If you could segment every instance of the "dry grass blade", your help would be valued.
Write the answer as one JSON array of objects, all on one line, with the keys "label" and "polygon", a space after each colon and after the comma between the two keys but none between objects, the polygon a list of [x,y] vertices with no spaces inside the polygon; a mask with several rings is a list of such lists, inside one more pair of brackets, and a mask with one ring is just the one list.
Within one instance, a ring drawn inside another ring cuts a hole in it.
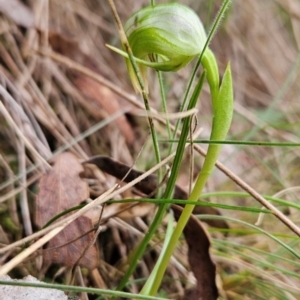
[{"label": "dry grass blade", "polygon": [[0,11],[4,14],[6,15],[13,21],[17,24],[22,26],[25,27],[29,28],[34,26],[34,16],[30,8],[23,4],[21,1],[17,0],[9,0],[11,1],[0,0]]},{"label": "dry grass blade", "polygon": [[[114,290],[127,267],[130,255],[147,232],[153,218],[155,204],[146,202],[140,207],[122,203],[123,199],[148,196],[157,189],[157,178],[153,172],[172,160],[173,156],[168,157],[159,165],[155,166],[153,147],[147,138],[149,131],[143,102],[134,92],[130,83],[123,58],[107,48],[106,43],[120,48],[120,40],[108,3],[104,1],[82,0],[50,1],[0,0],[0,99],[0,274],[9,273],[11,278],[22,278],[29,274],[41,280],[66,283],[70,282],[70,269],[77,266],[76,258],[95,242],[100,253],[88,255],[83,265],[96,269],[83,269],[82,276],[75,277],[74,286],[89,286]],[[211,223],[207,230],[210,234],[211,246],[203,234],[203,224],[196,224],[176,248],[157,297],[173,299],[197,298],[206,287],[214,294],[213,265],[209,256],[210,251],[218,273],[218,288],[224,299],[271,299],[290,300],[299,299],[299,263],[278,242],[246,226],[257,222],[257,214],[248,210],[266,207],[274,211],[260,219],[259,227],[299,252],[299,152],[297,147],[253,147],[240,145],[225,145],[215,171],[205,190],[211,195],[206,200],[218,205],[227,204],[233,207],[246,207],[248,211],[219,209],[224,221],[228,215],[226,236],[221,233],[226,226]],[[242,141],[295,142],[299,140],[300,48],[300,2],[296,0],[245,0],[233,2],[210,46],[217,59],[222,74],[227,61],[231,61],[235,93],[235,115],[228,139]],[[187,116],[178,112],[193,63],[176,73],[163,73],[163,82],[168,108],[167,114],[160,114],[162,108],[159,85],[155,72],[148,72],[150,114],[159,136],[161,156],[166,158],[169,145],[167,141],[166,118],[174,125],[175,119]],[[85,165],[81,179],[73,174],[83,169],[78,160],[64,168],[70,171],[64,175],[67,180],[72,178],[70,198],[75,201],[66,205],[56,205],[58,190],[50,191],[46,206],[35,207],[36,196],[43,200],[48,186],[59,185],[59,172],[47,183],[45,173],[51,174],[50,159],[65,151],[71,151],[81,162],[95,160],[95,155],[102,154],[100,169],[92,165]],[[163,247],[167,223],[164,218],[126,288],[129,292],[140,293],[144,278],[148,278]],[[206,146],[193,144],[195,152],[186,153],[182,164],[174,198],[186,199],[189,182],[192,184],[201,167]],[[178,2],[189,6],[199,15],[208,32],[221,1],[199,1],[183,0]],[[211,109],[208,89],[205,85],[197,108],[198,126],[204,128],[199,139],[207,141],[211,126]],[[85,207],[61,218],[47,228],[39,229],[55,214],[81,202],[88,194],[75,193],[82,183],[89,188],[90,196]],[[135,11],[150,4],[149,0],[117,1],[117,11],[123,25]],[[97,223],[102,209],[101,233],[84,235]],[[215,216],[216,210],[200,206],[196,208],[195,214],[208,213]],[[46,217],[38,217],[39,227],[33,222],[36,209],[43,209]],[[124,176],[134,163],[134,170],[121,182]],[[262,195],[281,199],[266,201]],[[121,203],[104,204],[111,198]],[[208,271],[200,275],[201,268],[206,266]],[[77,249],[71,247],[71,242],[79,243]],[[194,170],[188,167],[193,160]],[[73,267],[64,267],[66,262]],[[156,0],[156,4],[167,2]]]}]

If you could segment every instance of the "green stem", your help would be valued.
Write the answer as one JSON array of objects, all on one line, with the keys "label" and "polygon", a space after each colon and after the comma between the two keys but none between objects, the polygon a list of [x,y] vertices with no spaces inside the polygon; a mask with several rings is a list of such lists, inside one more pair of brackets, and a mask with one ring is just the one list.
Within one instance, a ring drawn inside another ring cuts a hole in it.
[{"label": "green stem", "polygon": [[[228,66],[224,75],[223,82],[219,91],[211,93],[214,98],[212,100],[214,117],[213,120],[211,138],[213,139],[224,140],[226,136],[231,123],[233,106],[233,100],[232,81],[231,77],[230,66]],[[154,296],[157,292],[170,259],[185,226],[186,225],[195,206],[192,204],[185,205],[185,207],[178,221],[175,229],[165,252],[159,268],[156,275],[155,281],[149,294]],[[207,180],[212,172],[222,146],[218,144],[210,144],[207,153],[202,169],[199,174],[195,185],[188,199],[196,202],[200,197]],[[215,81],[213,76],[209,73],[208,78],[210,86],[214,88]],[[207,71],[211,70],[210,66]]]},{"label": "green stem", "polygon": [[[173,191],[181,163],[184,151],[185,145],[189,132],[190,121],[192,117],[190,117],[185,119],[180,137],[180,140],[177,149],[172,168],[171,173],[166,189],[163,199],[167,199],[172,197]],[[193,94],[189,103],[188,109],[195,107],[202,89],[206,73],[207,72],[203,72],[196,86]],[[158,270],[161,276],[159,277],[155,277],[153,284],[150,290],[150,295],[154,293],[155,294],[163,276],[165,268],[168,264],[169,259],[165,260],[166,256],[171,257],[166,255],[162,259],[160,264]],[[164,204],[160,207],[164,211],[169,204]],[[167,249],[169,248],[170,242],[167,247]],[[162,273],[162,268],[164,269]],[[174,232],[172,236],[173,238]]]},{"label": "green stem", "polygon": [[[184,120],[184,122],[177,149],[172,168],[169,180],[166,189],[163,199],[167,199],[172,197],[174,187],[176,183],[178,173],[180,168],[183,155],[185,147],[185,144],[189,133],[190,123],[192,116],[190,116]],[[204,80],[207,72],[203,72],[196,86],[193,94],[189,103],[188,110],[194,108],[198,100],[201,91],[203,86]]]},{"label": "green stem", "polygon": [[[164,112],[166,116],[168,115],[165,93],[163,83],[162,73],[161,71],[157,71],[158,78],[160,87],[161,101],[162,99],[163,112]],[[168,116],[166,119],[167,130],[168,132],[168,136],[170,139],[172,135],[171,131],[170,122],[168,118]],[[162,188],[161,186],[158,190],[157,194],[157,198],[160,198],[162,194]],[[162,178],[158,178],[158,182],[162,182]]]},{"label": "green stem", "polygon": [[[162,73],[161,71],[157,71],[158,77],[160,89],[161,98],[162,102],[163,112],[164,112],[166,116],[168,115],[168,111],[167,106],[165,94],[163,82]],[[167,116],[166,120],[166,123],[167,127],[168,137],[171,138],[172,136],[171,128],[170,126],[170,122],[168,118]]]},{"label": "green stem", "polygon": [[[161,222],[168,205],[169,204],[164,204],[159,207],[158,211],[143,240],[134,252],[130,257],[129,267],[121,282],[118,287],[118,289],[123,288],[134,270],[138,262],[142,256],[152,236]],[[164,198],[171,198],[172,196],[177,177],[181,163],[186,141],[188,136],[191,116],[184,120],[183,127],[171,172],[170,178],[168,182],[164,196]],[[191,80],[189,84],[189,88],[186,94],[186,99],[187,99],[189,90],[198,68],[201,62],[202,58],[209,60],[210,50],[206,56],[205,54],[209,43],[221,19],[221,17],[228,5],[229,1],[225,0],[222,6],[219,14],[215,22],[194,70]],[[128,43],[123,43],[129,58],[131,66],[133,68],[140,86],[145,104],[146,110],[150,110],[148,102],[148,98],[144,88],[143,82],[131,50]],[[205,70],[197,84],[194,92],[189,103],[189,108],[195,107],[204,81],[206,71]],[[215,78],[208,74],[209,78],[208,79],[212,92],[212,97],[216,97],[217,93],[214,91],[219,88],[216,83]],[[149,115],[149,122],[154,146],[158,151],[158,145],[156,136],[153,127],[153,122]],[[151,289],[151,292],[156,291],[160,283],[165,269],[161,268],[161,264],[158,269],[161,270],[160,278],[156,281],[155,287]],[[208,64],[205,68],[210,72],[212,71],[208,68],[212,66]],[[167,254],[167,263],[168,263],[171,255]],[[160,152],[155,150],[157,158],[158,158]],[[220,129],[219,126],[215,126],[217,131]],[[213,100],[213,106],[216,101]],[[164,264],[166,260],[163,258]],[[204,66],[206,63],[204,60]]]},{"label": "green stem", "polygon": [[[166,210],[169,206],[169,204],[163,204],[159,206],[159,207],[154,219],[144,237],[142,241],[130,257],[129,266],[125,274],[117,288],[119,290],[123,288],[129,279],[135,269],[138,262],[141,258],[148,244],[159,225],[160,225]],[[164,196],[164,198],[171,198],[175,184],[181,161],[184,152],[185,144],[189,131],[189,126],[191,117],[187,117],[184,121],[182,132],[179,143],[176,153],[171,173]],[[189,109],[193,108],[196,104],[201,90],[204,82],[205,72],[201,77],[196,87],[190,102]]]},{"label": "green stem", "polygon": [[202,58],[201,63],[203,67],[207,72],[207,80],[209,84],[212,102],[212,104],[213,110],[216,106],[216,103],[218,99],[219,87],[219,74],[217,62],[213,53],[209,48],[207,48],[204,53]]},{"label": "green stem", "polygon": [[[214,55],[208,48],[208,46],[229,4],[230,0],[225,0],[223,3],[211,30],[203,50],[201,53],[194,71],[199,67],[201,62],[206,72],[207,70],[207,78],[210,86],[213,112],[214,116],[213,119],[211,139],[223,140],[225,139],[231,122],[233,106],[232,102],[233,98],[232,89],[232,82],[230,70],[230,67],[228,67],[223,78],[227,80],[221,87],[219,93],[219,76],[217,64]],[[149,293],[151,295],[155,295],[160,285],[166,269],[169,263],[170,259],[185,226],[194,208],[194,205],[186,205],[179,220],[161,260],[156,276]],[[208,151],[203,167],[200,173],[195,186],[188,200],[192,200],[197,201],[200,196],[204,186],[213,169],[219,153],[221,149],[221,145],[210,145]],[[176,153],[170,179],[167,186],[164,198],[170,198],[172,195],[180,164],[176,165],[174,164],[178,154],[178,162],[181,161],[183,151],[180,155],[179,151],[180,142],[179,144]],[[186,140],[188,132],[187,132],[184,142]],[[194,73],[191,77],[194,78]]]},{"label": "green stem", "polygon": [[[192,85],[200,64],[201,57],[200,57],[197,64],[196,65],[193,70],[192,75],[189,81],[187,89],[182,103],[180,107],[180,111],[181,113],[184,109],[186,105],[186,102],[188,98]],[[179,119],[176,123],[175,128],[173,133],[173,137],[174,139],[177,135],[178,129],[181,122]],[[173,145],[170,145],[169,150],[169,154],[172,153],[173,149]]]},{"label": "green stem", "polygon": [[[222,4],[222,5],[218,13],[216,18],[210,31],[206,42],[202,52],[201,52],[198,60],[193,70],[192,75],[189,81],[189,82],[184,98],[183,102],[181,106],[180,111],[184,111],[183,110],[186,104],[191,87],[197,72],[201,63],[203,64],[202,60],[204,59],[207,50],[209,50],[208,47],[213,36],[217,30],[217,28],[219,25],[223,16],[224,16],[226,10],[229,6],[230,2],[230,0],[225,0]],[[175,138],[177,134],[178,129],[180,122],[180,120],[178,120],[175,126],[175,128],[173,138]],[[171,144],[169,151],[169,153],[171,153],[173,148]],[[207,60],[208,56],[206,56]],[[210,55],[211,53],[207,54]]]}]

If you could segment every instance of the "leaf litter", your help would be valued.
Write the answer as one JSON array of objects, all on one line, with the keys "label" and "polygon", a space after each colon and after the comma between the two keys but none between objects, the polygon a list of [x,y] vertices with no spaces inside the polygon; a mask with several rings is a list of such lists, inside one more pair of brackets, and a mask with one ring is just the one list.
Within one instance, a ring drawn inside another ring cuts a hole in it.
[{"label": "leaf litter", "polygon": [[[43,158],[49,158],[55,150],[62,146],[70,147],[69,142],[101,120],[130,104],[107,88],[79,72],[72,71],[66,60],[64,65],[45,55],[49,48],[103,76],[122,90],[131,92],[124,69],[123,61],[105,48],[105,42],[116,41],[114,27],[110,21],[109,11],[105,5],[97,5],[92,1],[51,1],[48,8],[40,6],[38,2],[0,1],[2,40],[0,44],[1,58],[1,85],[13,97],[12,108],[18,106],[24,135]],[[212,45],[221,60],[227,61],[229,56],[234,53],[233,66],[238,81],[236,95],[236,112],[248,121],[241,125],[241,119],[232,128],[232,134],[240,135],[260,123],[259,139],[266,140],[279,137],[288,141],[299,140],[291,125],[287,131],[266,126],[256,114],[269,105],[294,62],[299,49],[299,4],[298,0],[267,2],[261,10],[261,1],[246,0],[243,4],[235,3],[224,31],[213,40]],[[72,149],[76,157],[68,153],[66,160],[74,163],[75,173],[68,174],[78,185],[80,198],[71,193],[67,206],[60,202],[61,209],[65,210],[82,202],[88,197],[86,181],[88,182],[93,199],[117,182],[118,174],[109,172],[102,166],[101,171],[89,167],[84,170],[84,181],[78,177],[81,170],[77,157],[84,160],[100,153],[112,157],[117,169],[120,161],[127,166],[131,165],[145,139],[147,128],[143,122],[132,114],[129,118],[125,116],[76,144]],[[94,269],[84,276],[85,283],[92,286],[113,289],[122,276],[121,261],[135,248],[153,216],[151,208],[136,217],[137,211],[128,211],[124,218],[118,212],[120,207],[112,210],[117,215],[107,220],[97,241],[99,253],[92,247],[91,260],[82,258],[83,265]],[[214,295],[214,266],[209,257],[210,244],[202,224],[193,219],[191,227],[202,243],[198,243],[191,233],[185,231],[185,239],[175,253],[166,275],[173,279],[172,284],[168,281],[162,285],[162,292],[175,299],[201,296],[204,290]],[[14,176],[5,176],[1,173],[2,181],[13,190],[3,196],[3,204],[9,203],[8,215],[12,216],[18,213],[18,192],[26,187],[30,204],[34,200],[37,178],[42,176],[45,168],[34,166],[38,160],[26,149],[26,168],[34,167],[34,171],[24,176],[25,180],[20,183],[17,176],[20,170],[16,170],[19,138],[13,126],[7,127],[1,114],[1,162],[5,161]],[[44,253],[45,263],[74,264],[86,247],[92,239],[93,233],[84,234],[92,229],[95,222],[85,215],[82,220],[57,240]],[[237,152],[234,147],[224,154],[224,160],[231,160],[230,168],[238,173],[242,171],[246,180],[261,190],[277,192],[278,184],[272,186],[273,177],[267,178],[264,166],[260,167],[255,156],[271,159],[269,151],[261,148]],[[225,294],[228,299],[246,298],[255,299],[251,295],[267,291],[251,284],[256,279],[260,281],[263,268],[252,265],[256,273],[244,266],[235,264],[236,255],[242,262],[243,256],[235,253],[228,261],[215,255],[214,259],[223,276],[230,281],[230,274],[250,273],[248,283],[250,292],[245,291],[242,284],[226,285]],[[283,97],[280,109],[291,124],[299,122],[296,116],[299,74]],[[179,99],[190,70],[189,67],[165,82],[171,87],[168,97],[170,108],[177,108],[179,104],[173,99]],[[155,244],[151,244],[133,279],[147,278],[160,251],[158,238]],[[29,272],[36,277],[56,279],[51,272],[40,273],[39,264],[31,258],[11,271],[11,278],[26,276]],[[45,218],[38,217],[33,206],[28,205],[40,228],[59,211],[53,204],[59,198],[51,196],[49,192],[47,205],[43,204],[38,208]],[[272,252],[278,250],[267,239],[251,234],[236,238],[240,244]],[[131,0],[117,3],[123,21],[144,3]],[[49,170],[40,180],[39,189],[47,194],[45,180],[49,176],[50,185],[68,193],[59,182],[52,177]],[[281,272],[282,281],[268,272],[269,278],[263,277],[274,287],[282,287],[282,282],[290,282],[290,277]],[[1,241],[8,244],[15,242],[16,236],[1,223]],[[296,155],[281,165],[276,163],[281,151],[277,150],[273,165],[285,175],[291,168],[290,163]],[[160,107],[158,86],[153,82],[151,105],[156,108]],[[146,151],[139,160],[137,168],[142,171],[148,168],[150,154]],[[1,258],[1,263],[7,262],[19,252],[17,248],[8,250]],[[297,176],[284,175],[286,187],[297,185]],[[287,32],[281,15],[288,14],[292,19],[292,26]],[[205,95],[200,107],[203,115],[211,113]],[[272,222],[263,225],[271,231],[281,231],[280,224]],[[193,272],[197,282],[192,288],[183,282],[190,281],[189,271]],[[212,180],[207,189],[216,191],[220,180]],[[134,281],[128,289],[137,293],[141,286]],[[16,115],[4,98],[4,104],[14,120]],[[292,299],[293,284],[288,291],[279,291]],[[257,254],[257,261],[267,261],[270,257]],[[243,198],[237,200],[243,205],[254,205]],[[60,169],[71,170],[73,166],[57,167],[57,177]],[[143,197],[148,191],[136,186]],[[247,219],[249,215],[239,213],[238,218]],[[158,231],[157,237],[164,235],[163,226]],[[204,20],[206,10],[198,9]],[[272,261],[275,265],[282,266],[281,260]],[[156,178],[150,177],[154,183],[154,190],[157,185]],[[201,126],[211,126],[201,119]],[[105,164],[106,168],[112,167],[108,159]],[[68,242],[80,243],[72,248]],[[58,278],[65,281],[66,272]],[[202,285],[208,277],[211,284]],[[276,14],[281,8],[285,14]],[[67,180],[67,185],[75,186]],[[226,237],[234,241],[236,237]],[[298,217],[295,209],[293,216]],[[37,201],[41,200],[40,193]],[[230,212],[231,216],[237,212]]]},{"label": "leaf litter", "polygon": [[[52,169],[42,176],[39,183],[39,192],[36,200],[35,221],[38,226],[42,227],[55,216],[71,208],[80,204],[89,197],[89,191],[88,184],[84,181],[79,176],[83,169],[77,158],[72,153],[66,152],[61,154],[56,158]],[[73,266],[80,257],[79,265],[91,269],[96,268],[99,262],[97,249],[95,245],[89,248],[82,258],[81,256],[93,240],[93,233],[89,231],[94,228],[92,222],[87,216],[80,216],[57,235],[48,243],[46,251],[42,253],[45,261],[45,265],[49,265],[53,263],[68,266]]]}]

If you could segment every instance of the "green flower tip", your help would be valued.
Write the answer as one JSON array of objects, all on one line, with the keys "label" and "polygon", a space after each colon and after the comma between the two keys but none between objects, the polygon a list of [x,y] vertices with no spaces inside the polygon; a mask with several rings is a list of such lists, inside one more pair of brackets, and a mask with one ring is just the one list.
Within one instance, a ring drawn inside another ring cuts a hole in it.
[{"label": "green flower tip", "polygon": [[[198,16],[193,10],[186,6],[176,3],[168,3],[154,6],[145,7],[132,15],[125,24],[124,29],[134,56],[144,61],[139,61],[138,66],[144,80],[146,81],[146,66],[163,71],[176,71],[188,64],[193,58],[201,52],[204,47],[206,40],[206,34],[203,26]],[[138,82],[130,61],[126,58],[129,74],[136,91],[140,90]]]}]

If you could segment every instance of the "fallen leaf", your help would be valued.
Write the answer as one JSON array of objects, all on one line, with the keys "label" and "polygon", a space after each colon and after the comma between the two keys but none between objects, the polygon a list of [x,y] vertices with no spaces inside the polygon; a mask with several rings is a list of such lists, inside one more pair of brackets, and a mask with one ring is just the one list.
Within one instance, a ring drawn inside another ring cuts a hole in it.
[{"label": "fallen leaf", "polygon": [[[210,242],[208,236],[206,232],[203,228],[200,221],[196,217],[192,215],[184,229],[184,234],[188,247],[188,258],[191,269],[197,281],[196,287],[191,289],[186,290],[184,299],[189,300],[214,300],[218,298],[218,292],[216,284],[216,268],[214,264],[211,259],[209,251],[210,246]],[[182,212],[183,208],[173,204],[172,209],[173,209],[175,218],[178,220]]]},{"label": "fallen leaf", "polygon": [[0,11],[14,22],[19,25],[24,27],[29,28],[34,26],[34,17],[33,13],[30,9],[29,7],[28,7],[18,0],[0,0]]},{"label": "fallen leaf", "polygon": [[[53,263],[68,266],[73,266],[80,257],[79,266],[85,267],[91,270],[97,267],[99,260],[96,246],[93,246],[86,251],[90,244],[93,239],[93,234],[91,233],[85,234],[93,228],[92,222],[89,218],[84,216],[81,216],[72,223],[64,229],[64,230],[49,241],[46,251],[44,251],[43,256],[45,260],[45,264],[49,263]],[[84,256],[80,258],[83,253],[85,252]]]},{"label": "fallen leaf", "polygon": [[[58,214],[70,208],[80,204],[84,200],[89,197],[89,193],[88,184],[81,179],[79,175],[84,169],[73,154],[67,152],[59,155],[55,161],[53,168],[41,178],[39,185],[39,192],[36,201],[36,207],[35,216],[36,224],[41,227],[45,225],[48,221]],[[47,245],[47,249],[44,253],[45,264],[55,263],[70,266],[74,265],[93,239],[93,233],[84,234],[93,228],[91,220],[85,216],[81,216],[69,225],[61,232],[52,239]],[[95,268],[99,261],[96,247],[92,246],[80,260],[79,265],[91,269]]]},{"label": "fallen leaf", "polygon": [[[121,110],[117,97],[111,90],[100,84],[94,80],[85,76],[78,76],[74,79],[74,83],[84,96],[95,101],[97,103],[110,115],[112,115],[117,112]],[[124,115],[122,115],[114,121],[122,134],[123,134],[126,140],[129,144],[133,143],[135,139],[133,131],[129,123]]]},{"label": "fallen leaf", "polygon": [[[98,105],[100,110],[102,108],[110,115],[111,115],[121,110],[120,103],[121,99],[109,89],[92,79],[78,72],[73,71],[72,74],[72,80],[74,84],[84,96]],[[101,72],[93,58],[82,52],[77,42],[56,32],[51,32],[49,35],[49,42],[51,45],[53,50],[87,67],[97,73],[101,73]],[[134,131],[124,115],[123,115],[115,120],[116,125],[129,144],[133,143],[135,140]]]}]

